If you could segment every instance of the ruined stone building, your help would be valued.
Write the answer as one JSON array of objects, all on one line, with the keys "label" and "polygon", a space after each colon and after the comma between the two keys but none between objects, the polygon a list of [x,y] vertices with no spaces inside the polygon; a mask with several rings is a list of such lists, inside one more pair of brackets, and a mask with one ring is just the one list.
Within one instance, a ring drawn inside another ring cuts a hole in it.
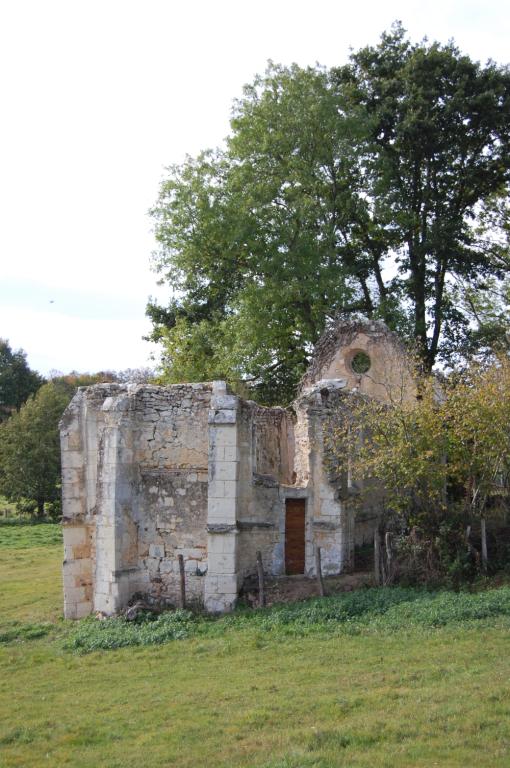
[{"label": "ruined stone building", "polygon": [[230,393],[224,381],[167,386],[100,384],[78,390],[61,421],[63,511],[65,558],[63,568],[66,618],[79,618],[94,612],[115,615],[138,593],[167,604],[177,603],[179,592],[179,553],[184,558],[187,596],[211,612],[227,611],[235,605],[242,582],[256,571],[256,551],[261,551],[265,573],[276,577],[287,574],[315,575],[314,546],[321,546],[323,574],[338,574],[350,567],[354,545],[371,536],[378,511],[369,508],[354,521],[337,482],[330,481],[324,463],[324,423],[333,404],[353,390],[384,400],[390,391],[413,387],[403,363],[404,351],[381,322],[358,322],[334,325],[320,340],[295,402],[289,408],[263,407]]}]

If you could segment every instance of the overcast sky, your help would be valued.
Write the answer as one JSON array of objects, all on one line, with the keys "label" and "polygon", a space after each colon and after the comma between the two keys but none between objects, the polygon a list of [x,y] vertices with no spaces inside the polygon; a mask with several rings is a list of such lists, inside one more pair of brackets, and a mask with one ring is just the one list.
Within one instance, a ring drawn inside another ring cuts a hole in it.
[{"label": "overcast sky", "polygon": [[141,338],[150,328],[143,311],[149,294],[165,297],[150,269],[150,254],[154,247],[147,210],[155,200],[164,167],[221,142],[228,131],[231,102],[256,73],[262,72],[269,58],[281,63],[337,65],[346,61],[350,49],[376,43],[382,31],[400,18],[414,41],[426,36],[444,43],[453,37],[462,51],[485,63],[489,57],[501,64],[510,61],[510,4],[501,0],[434,0],[424,1],[256,0],[0,0],[0,260],[0,335],[27,352],[30,366],[46,374],[50,369],[89,371],[143,366],[149,364],[150,346]]}]

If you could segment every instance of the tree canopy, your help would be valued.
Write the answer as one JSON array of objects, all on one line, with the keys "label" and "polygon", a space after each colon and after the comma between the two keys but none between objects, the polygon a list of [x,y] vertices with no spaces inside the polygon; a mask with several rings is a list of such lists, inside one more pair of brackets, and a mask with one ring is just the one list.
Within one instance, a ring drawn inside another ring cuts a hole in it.
[{"label": "tree canopy", "polygon": [[510,72],[492,62],[483,66],[460,53],[453,43],[411,43],[398,24],[378,44],[352,54],[347,65],[331,69],[269,64],[267,71],[244,89],[243,97],[234,103],[230,135],[223,149],[205,152],[170,169],[152,212],[160,248],[153,262],[173,293],[166,309],[151,302],[147,311],[154,324],[153,338],[162,341],[168,381],[220,377],[251,381],[261,401],[282,403],[291,398],[315,342],[334,315],[359,311],[385,320],[389,326],[416,343],[424,367],[430,370],[437,359],[465,346],[471,322],[456,296],[460,286],[473,291],[489,277],[500,281],[509,267],[496,253],[483,222],[506,195],[510,174]]},{"label": "tree canopy", "polygon": [[58,500],[60,495],[60,442],[58,428],[58,423],[70,399],[69,395],[59,386],[50,382],[43,385],[19,410],[0,426],[0,492],[12,501],[20,502],[25,499],[33,501],[37,508],[39,517],[44,513],[44,503]]},{"label": "tree canopy", "polygon": [[0,422],[9,416],[11,412],[18,411],[30,395],[34,394],[43,383],[44,379],[36,372],[31,370],[28,365],[25,352],[21,349],[13,350],[7,340],[0,339]]}]

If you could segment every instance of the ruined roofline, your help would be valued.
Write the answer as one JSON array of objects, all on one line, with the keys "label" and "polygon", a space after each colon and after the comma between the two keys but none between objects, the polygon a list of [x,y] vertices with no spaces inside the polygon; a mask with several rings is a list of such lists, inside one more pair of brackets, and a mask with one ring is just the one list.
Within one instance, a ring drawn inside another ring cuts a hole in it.
[{"label": "ruined roofline", "polygon": [[67,423],[81,406],[84,401],[93,404],[100,408],[102,403],[111,398],[118,404],[120,399],[126,398],[130,400],[140,395],[152,395],[159,399],[180,391],[201,392],[210,392],[212,397],[220,398],[225,397],[235,397],[238,402],[258,411],[277,412],[285,413],[287,409],[280,406],[265,406],[254,401],[233,393],[227,382],[223,380],[215,380],[203,382],[186,382],[163,385],[129,382],[106,382],[78,387],[73,397],[65,410],[59,423],[59,429],[64,429]]},{"label": "ruined roofline", "polygon": [[319,339],[314,349],[309,365],[298,386],[298,398],[303,394],[305,390],[316,383],[321,373],[331,363],[339,349],[347,347],[351,344],[358,334],[363,333],[375,340],[386,340],[398,351],[403,354],[407,353],[406,347],[400,338],[388,328],[382,320],[373,320],[361,315],[349,318],[339,314],[333,321],[329,328],[327,328]]},{"label": "ruined roofline", "polygon": [[68,421],[72,419],[76,411],[80,409],[84,401],[100,408],[102,403],[111,398],[115,401],[124,398],[133,399],[140,395],[152,395],[156,397],[162,397],[166,394],[181,391],[210,391],[213,395],[215,385],[221,382],[183,383],[168,385],[156,385],[144,383],[126,382],[121,383],[115,382],[104,382],[91,385],[78,387],[73,397],[64,412],[59,423],[59,430],[65,429]]},{"label": "ruined roofline", "polygon": [[182,388],[188,388],[213,391],[215,385],[225,382],[210,382],[185,382],[166,385],[162,385],[134,382],[103,382],[85,386],[81,386],[77,388],[77,393],[83,392],[100,394],[103,393],[135,393],[140,391],[157,392],[168,390],[174,390]]}]

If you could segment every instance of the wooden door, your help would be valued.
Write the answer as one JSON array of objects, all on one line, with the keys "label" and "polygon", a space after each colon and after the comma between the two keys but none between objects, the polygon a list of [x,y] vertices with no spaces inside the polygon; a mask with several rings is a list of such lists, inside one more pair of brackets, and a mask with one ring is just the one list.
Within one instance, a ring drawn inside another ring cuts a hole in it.
[{"label": "wooden door", "polygon": [[286,499],[286,506],[285,531],[285,570],[287,575],[304,574],[305,566],[305,499]]}]

